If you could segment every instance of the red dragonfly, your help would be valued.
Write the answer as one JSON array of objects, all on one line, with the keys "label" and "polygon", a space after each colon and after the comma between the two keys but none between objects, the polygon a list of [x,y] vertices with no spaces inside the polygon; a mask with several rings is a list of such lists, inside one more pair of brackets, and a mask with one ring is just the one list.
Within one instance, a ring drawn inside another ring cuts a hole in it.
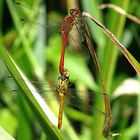
[{"label": "red dragonfly", "polygon": [[[44,13],[30,7],[23,2],[17,2],[16,5],[18,9],[21,23],[26,25],[26,23],[30,23],[29,25],[37,26],[37,28],[39,27],[41,29],[47,30],[47,32],[52,29],[48,29],[52,27],[57,29],[54,30],[58,30],[55,32],[61,31],[62,35],[62,47],[60,59],[59,70],[60,74],[62,74],[63,73],[65,68],[64,67],[64,58],[66,46],[69,40],[71,46],[70,47],[74,48],[74,52],[76,50],[80,51],[77,53],[81,53],[81,48],[82,45],[80,40],[82,39],[82,41],[84,40],[83,36],[79,33],[82,31],[77,30],[77,26],[74,26],[73,16],[69,16],[65,17],[65,19],[60,21],[60,19],[54,18],[54,22],[56,22],[57,23],[53,23],[50,21],[49,25],[45,25],[45,23],[38,21],[36,21],[36,19],[29,18],[32,17],[46,17]],[[30,31],[29,27],[28,27],[25,32],[29,32]],[[84,50],[82,53],[83,54],[87,53],[87,50]],[[31,16],[26,16],[29,15]]]}]

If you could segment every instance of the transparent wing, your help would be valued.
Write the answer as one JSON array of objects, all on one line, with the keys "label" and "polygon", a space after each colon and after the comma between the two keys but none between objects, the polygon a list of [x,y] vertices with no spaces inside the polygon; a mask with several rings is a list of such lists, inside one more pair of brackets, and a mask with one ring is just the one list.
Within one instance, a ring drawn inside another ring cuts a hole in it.
[{"label": "transparent wing", "polygon": [[[31,7],[23,2],[17,2],[15,4],[17,8],[18,14],[19,12],[20,21],[19,21],[22,25],[25,28],[23,28],[29,37],[30,36],[30,34],[34,35],[34,28],[38,30],[43,30],[47,31],[47,35],[49,36],[55,33],[55,34],[61,31],[61,23],[62,25],[64,21],[62,17],[63,16],[58,16],[57,14],[53,14],[51,15],[40,11]],[[69,49],[70,51],[75,52],[81,56],[85,55],[84,56],[84,58],[89,58],[89,54],[88,54],[84,43],[83,43],[85,39],[82,31],[77,24],[74,24],[70,31],[68,35],[69,45],[70,46]],[[40,20],[38,19],[47,19],[46,22]],[[66,27],[68,27],[67,25]],[[32,30],[33,28],[33,32]],[[81,47],[82,46],[84,47]]]},{"label": "transparent wing", "polygon": [[[101,109],[101,107],[96,105],[100,104],[100,102],[104,103],[104,97],[102,93],[96,93],[86,90],[88,91],[79,90],[69,87],[66,93],[65,100],[64,98],[65,104],[65,105],[69,105],[68,106],[80,111],[90,114],[94,112],[99,114],[105,116],[104,109]],[[58,100],[59,102],[59,94],[57,88],[57,84],[52,84],[48,82],[43,82],[33,81],[29,81],[37,88],[37,92],[35,91],[31,91],[37,94],[38,94],[39,92],[43,99],[47,101],[54,100]],[[20,94],[23,95],[22,92],[23,90],[11,87],[9,90],[11,94],[16,95]],[[9,83],[11,80],[12,84],[14,79],[11,76],[7,76],[6,79],[8,79]],[[20,80],[19,77],[18,80]]]},{"label": "transparent wing", "polygon": [[[20,21],[19,22],[24,26],[29,26],[26,29],[26,31],[32,30],[30,29],[35,26],[36,28],[41,29],[39,28],[49,31],[49,30],[52,31],[51,29],[58,31],[56,32],[60,31],[60,24],[61,24],[60,22],[62,21],[62,17],[56,14],[52,16],[48,16],[46,12],[44,11],[46,10],[41,11],[37,9],[39,9],[39,7],[36,7],[36,9],[31,7],[25,3],[20,1],[21,2],[16,2],[15,5],[17,9]],[[40,19],[45,19],[45,21],[43,20]]]}]

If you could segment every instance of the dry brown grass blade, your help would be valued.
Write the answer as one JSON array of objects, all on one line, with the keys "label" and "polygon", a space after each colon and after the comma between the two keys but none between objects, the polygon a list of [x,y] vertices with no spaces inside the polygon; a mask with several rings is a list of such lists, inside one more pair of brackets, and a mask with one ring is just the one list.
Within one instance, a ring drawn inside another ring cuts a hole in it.
[{"label": "dry brown grass blade", "polygon": [[137,17],[128,13],[120,7],[116,5],[112,4],[102,4],[98,7],[101,9],[110,8],[123,15],[126,16],[126,17],[134,22],[137,22],[135,23],[140,24],[140,18]]},{"label": "dry brown grass blade", "polygon": [[104,134],[105,138],[107,138],[107,139],[111,137],[109,136],[113,136],[112,135],[110,131],[112,123],[112,114],[111,110],[110,103],[107,92],[103,78],[99,62],[97,58],[96,53],[93,46],[92,41],[89,30],[87,24],[83,25],[85,26],[84,28],[86,29],[85,36],[87,44],[88,49],[90,54],[91,54],[92,60],[93,60],[97,71],[99,75],[99,77],[101,84],[104,96],[105,110],[106,114],[105,121],[105,126],[103,134]]},{"label": "dry brown grass blade", "polygon": [[140,74],[140,64],[138,62],[131,54],[118,40],[114,35],[112,32],[111,32],[95,18],[88,13],[87,12],[83,12],[82,15],[85,17],[87,17],[91,19],[96,25],[100,27],[103,32],[112,40],[115,45],[116,43],[116,45],[120,50],[122,53],[133,67],[139,76]]}]

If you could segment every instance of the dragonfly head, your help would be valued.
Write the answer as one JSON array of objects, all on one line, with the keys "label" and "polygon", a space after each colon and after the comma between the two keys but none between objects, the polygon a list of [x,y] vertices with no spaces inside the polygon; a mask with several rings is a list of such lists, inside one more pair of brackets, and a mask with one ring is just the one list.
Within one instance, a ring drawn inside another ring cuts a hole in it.
[{"label": "dragonfly head", "polygon": [[58,78],[58,83],[57,88],[58,86],[58,92],[61,92],[66,93],[67,89],[68,91],[69,81],[69,73],[66,68],[63,73],[64,74],[60,74],[62,75]]},{"label": "dragonfly head", "polygon": [[61,76],[57,79],[59,80],[66,81],[64,80],[69,80],[69,74],[68,70],[64,68],[64,70],[61,74]]},{"label": "dragonfly head", "polygon": [[74,17],[79,17],[80,14],[81,16],[81,13],[79,9],[77,8],[73,8],[75,9],[70,9],[70,15]]}]

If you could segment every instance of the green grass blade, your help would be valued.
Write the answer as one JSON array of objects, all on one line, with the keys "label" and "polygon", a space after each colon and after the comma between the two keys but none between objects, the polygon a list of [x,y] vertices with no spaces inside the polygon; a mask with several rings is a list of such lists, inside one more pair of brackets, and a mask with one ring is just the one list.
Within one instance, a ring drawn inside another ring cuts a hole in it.
[{"label": "green grass blade", "polygon": [[[138,139],[140,139],[140,92],[139,90],[138,99]],[[140,84],[140,75],[138,78]]]},{"label": "green grass blade", "polygon": [[[92,15],[94,15],[101,23],[102,21],[102,16],[101,9],[100,11],[97,7],[98,3],[97,1],[89,0],[88,1],[88,2],[84,0],[80,1],[82,2],[82,4],[84,11],[85,11],[91,14]],[[101,30],[99,29],[98,28],[96,25],[92,24],[92,23],[89,19],[88,22],[90,28],[91,34],[97,44],[100,49],[104,49],[103,48],[105,44],[105,37]],[[102,53],[101,51],[100,53]]]},{"label": "green grass blade", "polygon": [[[37,118],[41,126],[48,137],[55,140],[58,140],[62,139],[62,138],[58,130],[50,121],[47,116],[47,115],[53,115],[47,112],[50,110],[47,110],[48,108],[47,104],[45,102],[40,96],[39,94],[32,92],[34,87],[32,86],[28,80],[20,80],[26,78],[17,66],[3,46],[0,43],[0,55],[8,69],[14,77],[19,77],[20,79],[15,78],[20,87],[22,88],[24,92],[22,93],[26,96],[24,96],[29,105],[30,105],[31,109]],[[50,116],[52,117],[54,116]]]},{"label": "green grass blade", "polygon": [[[119,53],[118,49],[116,48],[111,40],[109,40],[108,39],[107,44],[104,51],[104,58],[101,65],[103,70],[103,74],[105,78],[106,84],[108,91],[109,92],[111,87],[111,83],[113,79],[115,69],[117,61],[117,60]],[[115,12],[110,12],[109,10],[109,15],[107,17],[109,21],[107,27],[108,25],[109,30],[114,34],[116,38],[120,39],[121,36],[123,31],[126,17],[120,15]],[[122,2],[116,1],[115,3],[124,9],[127,9],[129,4],[129,0],[127,0]],[[127,50],[126,54],[128,52]]]},{"label": "green grass blade", "polygon": [[11,0],[6,0],[9,10],[13,20],[15,26],[17,31],[18,31],[20,40],[22,41],[22,44],[27,57],[29,60],[29,62],[33,68],[34,72],[35,72],[36,76],[42,79],[43,79],[43,73],[39,63],[38,62],[34,54],[33,55],[33,51],[31,49],[31,44],[28,38],[25,36],[25,32],[22,30],[22,26],[20,21],[21,21],[18,16],[18,12],[15,7],[16,5],[16,4],[14,5]]}]

